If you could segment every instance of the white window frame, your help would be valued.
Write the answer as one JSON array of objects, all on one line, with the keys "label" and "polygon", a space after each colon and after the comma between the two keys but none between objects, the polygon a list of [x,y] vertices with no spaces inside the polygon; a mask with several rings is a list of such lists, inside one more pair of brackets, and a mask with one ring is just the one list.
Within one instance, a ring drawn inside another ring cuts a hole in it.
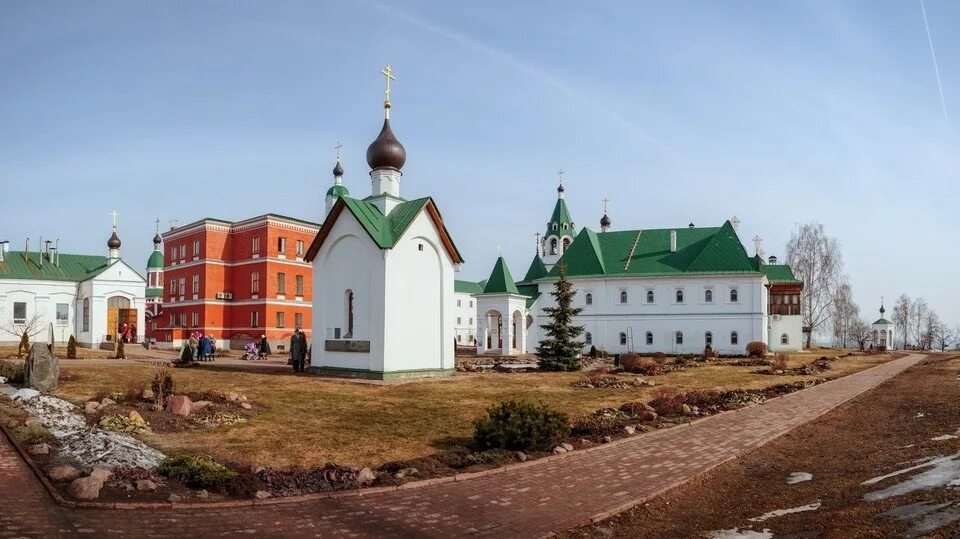
[{"label": "white window frame", "polygon": [[645,342],[647,346],[652,346],[654,343],[654,339],[653,334],[651,331],[647,331],[646,333],[645,331]]},{"label": "white window frame", "polygon": [[[69,318],[69,303],[55,303],[55,318],[58,325],[67,325]],[[61,318],[61,305],[63,308],[63,315]]]},{"label": "white window frame", "polygon": [[[740,299],[739,288],[738,286],[731,286],[728,293],[728,302],[733,304],[740,303]],[[733,298],[736,296],[736,299]]]},{"label": "white window frame", "polygon": [[[13,324],[25,324],[27,317],[27,302],[13,302]],[[18,306],[22,306],[23,313],[21,317],[18,317],[17,314]]]},{"label": "white window frame", "polygon": [[592,306],[593,304],[593,296],[592,292],[587,291],[589,292],[586,292],[584,297],[585,299],[585,305]]},{"label": "white window frame", "polygon": [[251,239],[251,253],[255,255],[259,255],[260,251],[260,236],[256,236]]},{"label": "white window frame", "polygon": [[681,331],[676,331],[674,337],[674,344],[677,346],[683,346],[684,336],[683,332]]},{"label": "white window frame", "polygon": [[620,288],[618,291],[618,295],[617,297],[619,305],[629,305],[629,294],[628,289],[624,288]]},{"label": "white window frame", "polygon": [[627,344],[627,334],[624,332],[620,332],[619,335],[619,340],[620,346],[626,346]]},{"label": "white window frame", "polygon": [[683,287],[676,287],[674,295],[674,303],[679,305],[680,304],[685,304],[686,295]]},{"label": "white window frame", "polygon": [[712,287],[706,287],[703,292],[703,302],[711,304],[714,303],[714,292]]},{"label": "white window frame", "polygon": [[712,348],[713,342],[713,335],[711,331],[706,331],[704,334],[704,338],[705,346],[711,346]]},{"label": "white window frame", "polygon": [[645,298],[646,304],[656,304],[656,296],[654,288],[649,288],[645,290]]},{"label": "white window frame", "polygon": [[730,344],[733,345],[738,345],[739,343],[739,335],[737,331],[731,331],[730,336]]},{"label": "white window frame", "polygon": [[790,343],[789,334],[787,333],[782,333],[780,340],[780,344],[783,345],[789,345]]}]

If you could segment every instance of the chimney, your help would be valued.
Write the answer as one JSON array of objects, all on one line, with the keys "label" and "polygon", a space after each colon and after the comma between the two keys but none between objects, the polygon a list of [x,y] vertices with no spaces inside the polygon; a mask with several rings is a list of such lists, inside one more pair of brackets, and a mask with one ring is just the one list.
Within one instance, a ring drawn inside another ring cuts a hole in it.
[{"label": "chimney", "polygon": [[9,242],[6,240],[2,240],[4,241],[0,241],[0,262],[4,262],[4,255],[7,251],[8,253]]},{"label": "chimney", "polygon": [[52,262],[51,244],[54,243],[50,240],[46,240],[44,243],[44,247],[46,256],[48,261]]},{"label": "chimney", "polygon": [[25,240],[25,249],[23,254],[25,261],[25,262],[29,263],[29,238],[28,236]]},{"label": "chimney", "polygon": [[59,237],[56,241],[55,252],[55,260],[54,262],[55,266],[59,267]]},{"label": "chimney", "polygon": [[675,230],[671,230],[670,233],[670,251],[672,252],[676,252],[677,250],[677,231]]},{"label": "chimney", "polygon": [[39,265],[42,269],[43,264],[44,254],[42,250],[43,242],[42,236],[41,235],[38,243]]},{"label": "chimney", "polygon": [[777,264],[778,260],[778,259],[776,256],[772,255],[768,257],[768,263],[772,265],[775,264]]}]

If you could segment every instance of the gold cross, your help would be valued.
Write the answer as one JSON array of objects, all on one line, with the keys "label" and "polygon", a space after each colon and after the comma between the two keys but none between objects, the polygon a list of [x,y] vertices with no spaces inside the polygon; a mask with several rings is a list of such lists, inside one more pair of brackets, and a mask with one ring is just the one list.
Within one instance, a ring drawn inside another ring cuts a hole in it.
[{"label": "gold cross", "polygon": [[159,233],[159,225],[160,221],[158,217],[155,221],[156,227],[156,232]]},{"label": "gold cross", "polygon": [[109,215],[111,215],[112,216],[113,228],[116,228],[116,223],[117,217],[119,214],[115,211],[117,210],[113,210]]},{"label": "gold cross", "polygon": [[340,151],[343,146],[341,142],[339,140],[335,146],[336,156],[336,160],[339,161],[340,159]]},{"label": "gold cross", "polygon": [[386,80],[385,97],[384,107],[386,111],[385,113],[387,118],[389,118],[390,100],[390,94],[391,90],[390,85],[391,80],[395,81],[397,80],[392,69],[389,64],[379,72],[385,76]]},{"label": "gold cross", "polygon": [[561,186],[562,184],[563,179],[565,172],[562,168],[557,171],[558,178],[559,176],[559,182]]},{"label": "gold cross", "polygon": [[604,213],[606,214],[607,212],[607,206],[609,201],[610,200],[605,198],[605,199],[602,200]]}]

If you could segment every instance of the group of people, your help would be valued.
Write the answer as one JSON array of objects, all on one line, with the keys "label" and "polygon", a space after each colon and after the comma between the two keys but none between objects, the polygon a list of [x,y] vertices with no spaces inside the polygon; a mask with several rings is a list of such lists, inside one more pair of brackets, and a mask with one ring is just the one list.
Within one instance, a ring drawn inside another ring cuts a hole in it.
[{"label": "group of people", "polygon": [[119,339],[124,343],[129,343],[133,342],[136,337],[136,326],[125,323],[123,323],[118,332],[119,334]]},{"label": "group of people", "polygon": [[[182,345],[180,353],[179,363],[184,364],[200,361],[213,361],[216,353],[217,343],[214,337],[194,331]],[[311,349],[305,334],[297,327],[291,337],[289,346],[290,356],[288,362],[293,368],[294,372],[306,372],[309,361]],[[244,348],[245,352],[243,359],[265,359],[271,352],[270,344],[265,335],[261,335],[259,340],[247,344]]]},{"label": "group of people", "polygon": [[188,342],[192,357],[192,361],[213,361],[216,353],[217,343],[214,337],[196,332],[190,335],[190,338]]},{"label": "group of people", "polygon": [[310,350],[305,334],[297,327],[291,337],[290,342],[290,358],[289,362],[293,366],[294,372],[306,372]]}]

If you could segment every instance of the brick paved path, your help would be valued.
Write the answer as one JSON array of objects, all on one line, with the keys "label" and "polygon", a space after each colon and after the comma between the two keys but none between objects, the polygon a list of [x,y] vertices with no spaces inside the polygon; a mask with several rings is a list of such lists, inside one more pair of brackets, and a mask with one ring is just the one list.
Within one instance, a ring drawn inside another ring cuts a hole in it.
[{"label": "brick paved path", "polygon": [[0,444],[0,537],[23,535],[47,536],[88,534],[94,536],[135,535],[144,537],[253,535],[263,537],[289,536],[382,535],[415,537],[476,535],[485,536],[538,536],[583,524],[593,518],[609,515],[683,482],[727,460],[736,457],[812,419],[916,364],[925,356],[912,355],[757,406],[706,418],[688,426],[658,431],[589,452],[576,452],[560,459],[533,463],[499,473],[450,483],[357,496],[253,507],[164,510],[112,510],[68,509],[54,504],[7,443]]}]

